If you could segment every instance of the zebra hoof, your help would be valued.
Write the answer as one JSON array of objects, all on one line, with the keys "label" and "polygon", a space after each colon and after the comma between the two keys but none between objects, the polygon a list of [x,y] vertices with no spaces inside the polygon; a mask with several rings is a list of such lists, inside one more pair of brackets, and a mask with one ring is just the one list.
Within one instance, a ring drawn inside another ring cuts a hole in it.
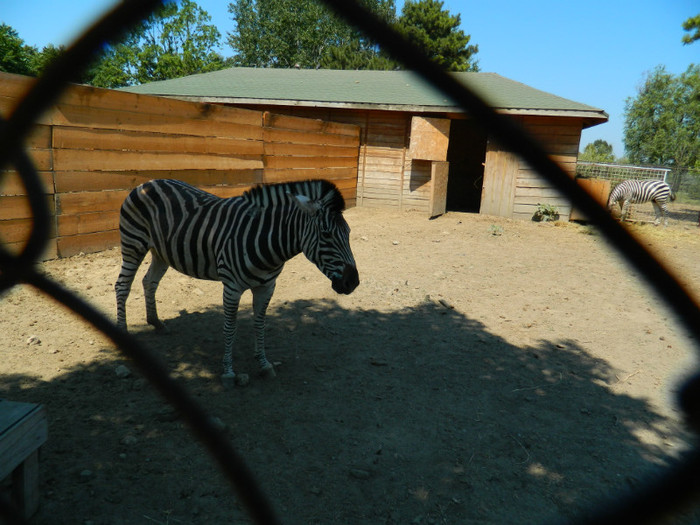
[{"label": "zebra hoof", "polygon": [[151,320],[147,319],[147,323],[154,327],[155,330],[161,332],[167,332],[167,328],[166,327],[161,321],[157,319],[155,320]]},{"label": "zebra hoof", "polygon": [[276,377],[276,373],[273,365],[271,363],[270,365],[262,368],[259,373],[259,377],[267,379],[268,378],[274,378]]},{"label": "zebra hoof", "polygon": [[237,386],[245,386],[249,384],[249,376],[246,374],[238,374],[228,373],[221,376],[222,385],[223,385],[225,389],[231,389]]}]

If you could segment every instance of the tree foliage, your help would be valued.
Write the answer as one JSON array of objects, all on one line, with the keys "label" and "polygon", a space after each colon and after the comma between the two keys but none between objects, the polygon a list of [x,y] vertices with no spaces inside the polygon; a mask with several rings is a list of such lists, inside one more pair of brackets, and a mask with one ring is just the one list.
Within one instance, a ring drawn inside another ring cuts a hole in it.
[{"label": "tree foliage", "polygon": [[19,36],[16,30],[3,23],[0,27],[0,71],[19,74],[32,75],[32,67],[31,62],[33,53],[36,53],[36,49],[25,45],[23,40]]},{"label": "tree foliage", "polygon": [[579,161],[592,162],[610,163],[615,161],[615,156],[613,152],[613,146],[606,141],[601,139],[597,139],[592,143],[586,145],[583,152],[579,156]]},{"label": "tree foliage", "polygon": [[224,58],[214,50],[219,45],[221,36],[217,28],[210,23],[211,17],[192,0],[183,0],[179,2],[166,2],[150,17],[128,33],[120,43],[109,47],[93,66],[89,75],[91,84],[102,87],[117,87],[173,78],[222,69],[225,65]]},{"label": "tree foliage", "polygon": [[396,27],[401,33],[424,50],[438,65],[450,71],[478,71],[478,66],[473,57],[478,51],[478,46],[469,44],[471,37],[459,29],[461,18],[459,14],[451,15],[448,11],[443,9],[443,2],[439,0],[406,0]]},{"label": "tree foliage", "polygon": [[[359,32],[332,13],[325,5],[315,0],[240,0],[229,4],[229,10],[236,24],[236,29],[228,36],[228,42],[235,52],[233,60],[235,65],[252,67],[309,68],[332,67],[335,62],[355,67],[378,58],[378,53],[374,45]],[[383,18],[390,21],[395,17],[394,0],[363,0],[364,5]]]},{"label": "tree foliage", "polygon": [[635,98],[627,98],[625,108],[625,122],[624,137],[625,147],[631,161],[636,163],[665,165],[677,168],[700,168],[700,66],[692,65],[678,77],[668,73],[663,66],[659,66],[649,75]]},{"label": "tree foliage", "polygon": [[51,44],[38,51],[36,47],[26,45],[15,30],[11,26],[4,24],[0,24],[0,71],[31,76],[36,76],[40,75],[50,62],[63,51],[62,47],[57,48]]},{"label": "tree foliage", "polygon": [[[288,67],[339,69],[396,69],[401,67],[361,32],[349,26],[316,0],[241,0],[228,5],[237,27],[229,36],[228,41],[235,53],[233,61],[236,65],[255,67]],[[473,56],[478,50],[477,46],[468,45],[470,37],[457,28],[461,24],[459,15],[454,16],[442,8],[443,2],[435,0],[408,0],[404,5],[401,16],[397,18],[394,0],[363,0],[365,6],[419,45],[442,66],[454,71],[478,70]]]},{"label": "tree foliage", "polygon": [[700,40],[700,14],[686,20],[682,25],[683,29],[690,33],[682,36],[682,42],[687,45],[695,41]]}]

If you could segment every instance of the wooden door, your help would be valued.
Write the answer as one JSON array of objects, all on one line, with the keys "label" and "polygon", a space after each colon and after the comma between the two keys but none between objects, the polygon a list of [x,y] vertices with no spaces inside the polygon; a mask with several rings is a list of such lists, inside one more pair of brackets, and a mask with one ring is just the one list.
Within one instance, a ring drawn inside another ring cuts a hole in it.
[{"label": "wooden door", "polygon": [[480,213],[485,214],[512,218],[513,213],[515,190],[519,165],[519,158],[513,153],[504,149],[494,142],[489,141],[486,154]]},{"label": "wooden door", "polygon": [[449,162],[436,162],[431,162],[431,192],[429,208],[429,216],[433,217],[444,214],[446,210],[447,190],[448,182]]}]

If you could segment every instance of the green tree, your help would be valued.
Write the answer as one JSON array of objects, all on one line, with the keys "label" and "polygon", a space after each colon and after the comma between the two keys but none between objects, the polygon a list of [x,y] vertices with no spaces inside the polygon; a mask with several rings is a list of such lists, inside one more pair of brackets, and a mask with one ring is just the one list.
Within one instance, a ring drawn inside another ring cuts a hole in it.
[{"label": "green tree", "polygon": [[27,75],[34,75],[34,71],[32,68],[32,61],[37,52],[36,48],[25,45],[24,41],[20,38],[17,32],[11,26],[4,24],[0,24],[0,71],[11,73]]},{"label": "green tree", "polygon": [[668,73],[663,66],[659,66],[649,75],[635,98],[627,98],[625,106],[625,117],[624,140],[626,151],[631,161],[636,163],[665,165],[677,168],[700,168],[700,65],[691,65],[683,74],[676,76]]},{"label": "green tree", "polygon": [[[401,67],[360,31],[349,26],[316,0],[240,0],[229,4],[229,10],[236,24],[235,30],[229,34],[228,42],[234,51],[233,63],[238,66],[261,67],[288,67],[339,69],[395,69]],[[400,17],[396,18],[394,0],[363,0],[365,6],[420,46],[443,67],[453,71],[476,71],[479,67],[473,58],[479,47],[469,45],[470,36],[458,29],[460,17],[443,10],[443,2],[435,0],[406,1]]]},{"label": "green tree", "polygon": [[694,33],[687,34],[682,37],[682,42],[687,45],[695,41],[700,40],[700,14],[686,20],[682,25],[684,30],[690,32],[694,30]]},{"label": "green tree", "polygon": [[443,9],[443,2],[439,0],[406,0],[397,24],[397,29],[410,40],[420,47],[440,66],[450,71],[479,71],[478,63],[473,57],[478,51],[478,45],[469,45],[471,37],[459,28],[461,21],[460,15],[451,15],[448,10]]},{"label": "green tree", "polygon": [[615,157],[613,151],[613,146],[606,141],[601,139],[597,139],[592,143],[586,145],[583,152],[579,156],[579,160],[589,162],[593,162],[610,163],[615,161]]},{"label": "green tree", "polygon": [[[233,63],[238,66],[258,67],[303,68],[360,68],[378,56],[378,50],[367,38],[333,14],[325,5],[315,0],[241,0],[229,4],[229,10],[236,24],[236,28],[228,37],[228,42],[234,51]],[[395,17],[394,0],[363,0],[367,7],[388,21],[393,21]]]},{"label": "green tree", "polygon": [[55,58],[65,51],[63,46],[57,47],[50,43],[39,52],[36,47],[26,45],[15,30],[6,24],[0,25],[0,71],[26,75],[31,76],[39,76]]},{"label": "green tree", "polygon": [[33,75],[41,75],[48,65],[65,51],[64,46],[55,47],[52,43],[43,48],[41,52],[34,53],[30,59],[30,64]]},{"label": "green tree", "polygon": [[399,64],[395,61],[379,52],[377,48],[364,46],[360,41],[356,40],[348,43],[337,46],[329,47],[320,59],[320,68],[325,69],[360,70],[361,69],[374,70],[391,70],[399,68]]},{"label": "green tree", "polygon": [[102,87],[117,87],[173,78],[221,69],[226,66],[223,57],[215,51],[220,42],[221,35],[215,26],[210,23],[211,17],[192,0],[182,0],[178,2],[167,2],[145,21],[128,33],[120,43],[109,47],[95,63],[89,73],[89,83]]}]

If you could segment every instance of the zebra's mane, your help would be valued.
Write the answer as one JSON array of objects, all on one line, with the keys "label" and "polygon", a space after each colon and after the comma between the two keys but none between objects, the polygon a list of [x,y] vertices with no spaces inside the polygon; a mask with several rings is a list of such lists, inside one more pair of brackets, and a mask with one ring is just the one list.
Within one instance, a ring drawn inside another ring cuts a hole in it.
[{"label": "zebra's mane", "polygon": [[288,201],[288,195],[303,195],[314,201],[320,202],[328,211],[341,213],[345,208],[345,202],[343,196],[334,184],[326,180],[320,179],[256,186],[245,192],[242,197],[252,204],[262,208],[279,203]]}]

